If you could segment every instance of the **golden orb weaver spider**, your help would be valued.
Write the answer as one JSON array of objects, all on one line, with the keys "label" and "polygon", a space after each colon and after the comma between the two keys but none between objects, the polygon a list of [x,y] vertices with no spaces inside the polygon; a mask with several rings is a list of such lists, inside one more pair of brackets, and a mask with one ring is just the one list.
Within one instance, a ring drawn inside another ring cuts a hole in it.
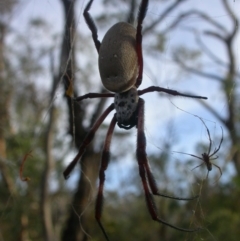
[{"label": "golden orb weaver spider", "polygon": [[117,23],[110,28],[105,35],[101,44],[98,39],[97,28],[92,18],[89,13],[93,0],[90,0],[84,10],[84,17],[87,24],[92,33],[92,37],[99,56],[99,70],[103,86],[108,90],[115,93],[91,93],[75,98],[75,101],[82,101],[83,99],[92,98],[114,97],[114,102],[105,110],[92,127],[82,143],[76,156],[63,173],[65,178],[67,178],[83,154],[86,148],[93,138],[95,133],[108,114],[115,109],[116,111],[110,123],[103,148],[99,174],[99,184],[96,203],[95,213],[95,217],[106,239],[109,240],[108,236],[101,222],[102,209],[103,203],[103,190],[105,179],[105,171],[108,166],[110,158],[110,145],[114,129],[116,124],[121,128],[128,130],[136,126],[137,130],[137,146],[136,153],[139,169],[139,173],[141,178],[146,200],[147,207],[153,220],[181,231],[192,232],[197,231],[200,229],[186,229],[177,227],[159,218],[153,196],[156,195],[181,200],[191,200],[197,197],[185,198],[171,197],[158,192],[157,186],[149,165],[146,152],[146,139],[144,129],[144,100],[138,96],[151,92],[164,92],[171,95],[202,99],[207,99],[206,97],[184,94],[174,90],[162,88],[157,86],[152,86],[142,90],[136,90],[142,84],[143,67],[142,44],[142,24],[147,12],[148,0],[142,0],[139,9],[136,29],[131,25],[125,22],[121,22]]}]

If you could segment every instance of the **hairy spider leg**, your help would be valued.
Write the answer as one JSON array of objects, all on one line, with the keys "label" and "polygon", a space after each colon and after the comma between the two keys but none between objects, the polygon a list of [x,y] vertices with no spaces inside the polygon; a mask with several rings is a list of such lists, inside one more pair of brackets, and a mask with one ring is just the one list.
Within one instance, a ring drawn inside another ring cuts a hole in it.
[{"label": "hairy spider leg", "polygon": [[207,99],[207,97],[205,97],[193,95],[181,93],[177,91],[173,90],[160,87],[156,86],[151,86],[142,90],[138,90],[138,95],[140,96],[147,93],[156,91],[157,92],[164,92],[174,96],[180,96],[192,98],[203,99]]},{"label": "hairy spider leg", "polygon": [[143,63],[142,46],[142,24],[147,12],[148,2],[148,0],[143,0],[140,5],[139,9],[138,18],[137,28],[136,39],[136,49],[138,58],[138,62],[139,70],[138,76],[135,85],[137,89],[141,84],[142,82],[143,68]]},{"label": "hairy spider leg", "polygon": [[84,13],[83,14],[86,22],[88,26],[92,33],[92,37],[95,44],[95,46],[98,52],[99,52],[99,51],[101,44],[101,43],[98,39],[97,28],[92,17],[91,16],[88,11],[90,10],[93,0],[90,0],[86,6],[84,10]]},{"label": "hairy spider leg", "polygon": [[116,95],[112,93],[90,93],[74,98],[75,101],[82,101],[82,100],[90,98],[90,99],[93,98],[104,98],[113,97]]},{"label": "hairy spider leg", "polygon": [[153,194],[157,196],[160,196],[172,199],[179,200],[187,200],[185,201],[193,200],[199,197],[199,195],[198,195],[191,197],[187,198],[179,197],[170,196],[165,194],[159,193],[156,183],[155,179],[152,172],[151,171],[148,160],[146,157],[146,162],[144,163],[145,171],[146,169],[147,179],[148,183]]},{"label": "hairy spider leg", "polygon": [[[174,90],[164,88],[156,86],[152,86],[142,90],[138,90],[138,95],[140,96],[147,93],[155,92],[164,92],[171,95],[176,96],[180,96],[192,98],[203,99],[207,99],[207,97],[197,96],[179,92]],[[74,100],[79,102],[85,99],[100,98],[104,98],[113,97],[116,95],[112,93],[90,93],[74,98]]]},{"label": "hairy spider leg", "polygon": [[110,158],[110,146],[114,129],[117,122],[116,115],[116,113],[113,117],[109,127],[108,130],[103,148],[99,173],[99,184],[97,197],[96,201],[95,212],[95,217],[106,239],[109,240],[108,236],[101,222],[101,218],[103,205],[103,193],[105,178],[105,172],[108,166]]},{"label": "hairy spider leg", "polygon": [[114,108],[114,104],[112,103],[102,114],[97,120],[90,130],[85,138],[82,143],[79,149],[78,153],[73,160],[72,160],[63,173],[65,179],[66,179],[70,176],[69,175],[79,160],[83,154],[86,148],[91,142],[94,137],[95,134],[101,124],[108,115]]},{"label": "hairy spider leg", "polygon": [[[192,98],[203,99],[207,99],[207,97],[197,96],[179,92],[174,90],[164,88],[156,86],[151,86],[142,90],[138,90],[138,95],[140,96],[147,93],[155,92],[162,92],[175,96],[180,96]],[[81,101],[85,99],[100,98],[104,98],[113,97],[116,95],[112,93],[90,93],[74,98],[75,101]],[[209,136],[210,136],[209,130],[207,128],[208,132]],[[210,142],[211,144],[211,138],[209,138]],[[218,148],[215,153],[219,150]],[[221,141],[222,143],[222,140]],[[211,148],[210,149],[211,151]]]},{"label": "hairy spider leg", "polygon": [[201,230],[201,228],[191,229],[186,229],[178,227],[175,226],[163,220],[158,217],[156,205],[152,195],[150,192],[147,177],[147,172],[146,168],[148,163],[146,151],[146,138],[144,130],[144,100],[141,98],[139,98],[138,113],[137,134],[137,149],[136,154],[139,167],[139,172],[142,182],[145,194],[146,201],[149,212],[153,220],[166,225],[177,230],[187,232],[193,232]]}]

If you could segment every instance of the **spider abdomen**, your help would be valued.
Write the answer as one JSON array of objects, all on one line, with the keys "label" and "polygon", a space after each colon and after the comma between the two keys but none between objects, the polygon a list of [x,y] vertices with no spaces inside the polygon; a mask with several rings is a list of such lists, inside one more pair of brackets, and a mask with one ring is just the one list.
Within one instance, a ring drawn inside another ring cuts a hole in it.
[{"label": "spider abdomen", "polygon": [[130,89],[135,83],[137,78],[138,72],[138,59],[136,49],[136,30],[133,26],[125,22],[121,22],[116,24],[111,27],[103,38],[99,52],[99,69],[102,82],[105,88],[112,92],[119,93],[124,92]]}]

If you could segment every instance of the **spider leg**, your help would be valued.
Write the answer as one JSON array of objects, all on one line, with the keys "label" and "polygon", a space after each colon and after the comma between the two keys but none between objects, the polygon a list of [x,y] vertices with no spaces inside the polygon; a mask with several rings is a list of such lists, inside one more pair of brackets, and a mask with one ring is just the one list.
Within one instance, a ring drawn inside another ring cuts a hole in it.
[{"label": "spider leg", "polygon": [[170,227],[180,231],[191,232],[199,231],[200,229],[201,228],[193,229],[186,229],[174,226],[175,225],[170,224],[163,220],[158,217],[156,205],[153,198],[152,194],[150,193],[146,170],[147,157],[146,150],[146,137],[144,131],[144,100],[140,98],[139,101],[138,111],[137,138],[137,149],[136,154],[139,167],[139,172],[142,182],[145,194],[146,201],[149,212],[153,220],[166,225]]},{"label": "spider leg", "polygon": [[188,155],[199,159],[203,161],[203,158],[199,157],[195,155],[183,152],[174,151],[174,153],[178,153]]},{"label": "spider leg", "polygon": [[78,153],[73,160],[67,167],[63,173],[65,179],[66,179],[70,176],[69,175],[83,154],[86,148],[90,143],[94,137],[95,133],[101,124],[107,116],[114,108],[114,104],[111,104],[102,114],[97,120],[83,141],[83,142],[80,147]]},{"label": "spider leg", "polygon": [[97,197],[95,211],[95,217],[106,239],[109,240],[109,239],[103,226],[101,222],[101,218],[103,203],[103,191],[105,179],[105,170],[107,169],[110,157],[110,146],[113,132],[117,121],[116,118],[116,113],[113,117],[108,130],[105,141],[102,154],[101,162],[99,174],[99,184]]},{"label": "spider leg", "polygon": [[202,158],[199,157],[195,155],[183,152],[180,152],[174,151],[175,153],[179,153],[191,156],[196,158],[202,161],[203,161],[203,163],[197,166],[190,170],[193,170],[201,166],[205,163],[206,166],[209,172],[210,171],[212,170],[212,163],[210,161],[209,157],[206,153],[202,154]]},{"label": "spider leg", "polygon": [[144,94],[147,93],[156,91],[159,92],[163,92],[167,93],[171,95],[178,96],[182,96],[191,98],[202,99],[207,99],[207,97],[197,96],[196,95],[184,94],[174,90],[164,88],[156,86],[151,86],[142,90],[138,90],[138,94],[139,96]]},{"label": "spider leg", "polygon": [[89,99],[95,98],[99,98],[110,97],[114,97],[115,94],[111,93],[90,93],[74,98],[75,101],[79,101],[79,102],[85,99],[91,98]]},{"label": "spider leg", "polygon": [[201,164],[197,166],[190,170],[192,171],[197,168],[203,165],[205,163],[201,163]]},{"label": "spider leg", "polygon": [[[207,126],[203,120],[201,119],[203,118],[198,117],[202,122],[204,125],[207,131],[209,140],[209,141],[208,155],[209,157],[211,156],[209,156],[211,151],[212,143],[210,132]],[[213,155],[212,153],[211,157],[212,155]]]},{"label": "spider leg", "polygon": [[101,44],[99,40],[98,39],[97,28],[91,16],[88,11],[90,10],[93,0],[90,0],[86,6],[84,10],[84,13],[83,14],[86,22],[88,26],[92,33],[92,37],[95,44],[95,46],[98,52],[99,52],[99,51]]},{"label": "spider leg", "polygon": [[148,160],[147,158],[145,159],[146,163],[144,163],[144,165],[147,175],[147,180],[149,184],[151,190],[154,195],[159,196],[160,196],[172,199],[179,200],[191,200],[195,199],[199,197],[199,195],[198,195],[191,197],[187,198],[179,197],[170,196],[165,194],[159,193],[156,183],[156,182],[152,173],[150,169],[149,162],[148,164]]},{"label": "spider leg", "polygon": [[[221,147],[221,145],[223,141],[223,129],[221,126],[222,134],[222,135],[218,148],[215,148],[214,152],[210,155],[210,157],[217,153]],[[215,157],[215,159],[216,159],[216,158]]]},{"label": "spider leg", "polygon": [[217,167],[220,173],[220,175],[219,180],[222,175],[222,171],[221,168],[217,165],[213,163],[211,164],[216,167],[216,169]]},{"label": "spider leg", "polygon": [[136,38],[136,47],[138,58],[139,71],[137,79],[135,85],[137,89],[141,84],[142,82],[143,68],[143,64],[142,47],[142,24],[147,12],[148,2],[148,0],[142,0],[142,1],[139,8],[138,19],[137,29]]},{"label": "spider leg", "polygon": [[222,171],[220,167],[213,163],[212,164],[212,165],[219,169],[220,175],[218,179],[215,181],[218,182],[219,181],[222,175]]}]

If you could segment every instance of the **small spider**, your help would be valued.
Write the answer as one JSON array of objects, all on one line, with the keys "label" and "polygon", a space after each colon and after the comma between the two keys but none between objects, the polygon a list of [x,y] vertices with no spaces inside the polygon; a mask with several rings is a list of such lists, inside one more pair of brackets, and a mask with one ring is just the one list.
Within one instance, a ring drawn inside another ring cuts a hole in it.
[{"label": "small spider", "polygon": [[[218,156],[212,157],[220,150],[223,139],[223,130],[221,126],[222,134],[222,136],[218,147],[210,154],[212,146],[212,141],[211,137],[210,132],[204,121],[199,117],[197,117],[201,120],[205,127],[207,131],[209,140],[209,144],[208,151],[207,153],[203,153],[201,157],[191,154],[183,152],[178,152],[174,151],[175,153],[179,153],[188,155],[199,159],[203,161],[204,162],[197,166],[192,169],[193,170],[203,165],[204,164],[206,165],[208,172],[212,170],[212,166],[214,166],[218,169],[220,173],[220,177],[219,178],[222,176],[222,172],[220,167],[210,161],[214,160],[218,158]],[[208,174],[207,175],[208,177]]]},{"label": "small spider", "polygon": [[114,97],[114,102],[105,110],[92,127],[82,143],[76,156],[63,173],[65,178],[67,178],[83,154],[86,148],[93,138],[96,132],[101,124],[111,111],[116,111],[110,123],[103,148],[99,174],[99,185],[96,202],[95,217],[106,239],[109,240],[101,221],[103,201],[103,191],[105,179],[105,171],[108,166],[110,158],[110,145],[114,129],[116,124],[121,128],[128,130],[136,126],[137,130],[137,144],[136,155],[139,167],[139,172],[142,182],[146,199],[146,203],[150,214],[153,220],[181,231],[192,232],[199,230],[199,228],[195,229],[187,229],[176,227],[159,218],[153,196],[154,195],[162,196],[182,200],[190,200],[197,197],[183,199],[164,195],[159,193],[152,173],[148,161],[146,151],[146,139],[144,131],[144,100],[138,96],[151,92],[164,92],[171,95],[202,99],[207,99],[206,97],[184,94],[177,91],[163,88],[156,86],[152,86],[142,90],[137,90],[142,81],[143,67],[142,44],[142,24],[147,12],[148,0],[142,0],[139,9],[137,25],[136,29],[131,25],[125,22],[120,22],[115,24],[108,30],[101,43],[98,39],[97,30],[95,23],[89,13],[93,0],[90,0],[84,10],[84,17],[87,24],[92,33],[92,37],[99,56],[98,62],[99,66],[99,70],[103,86],[108,90],[115,93],[91,93],[75,98],[76,102],[89,98],[93,98]]}]

